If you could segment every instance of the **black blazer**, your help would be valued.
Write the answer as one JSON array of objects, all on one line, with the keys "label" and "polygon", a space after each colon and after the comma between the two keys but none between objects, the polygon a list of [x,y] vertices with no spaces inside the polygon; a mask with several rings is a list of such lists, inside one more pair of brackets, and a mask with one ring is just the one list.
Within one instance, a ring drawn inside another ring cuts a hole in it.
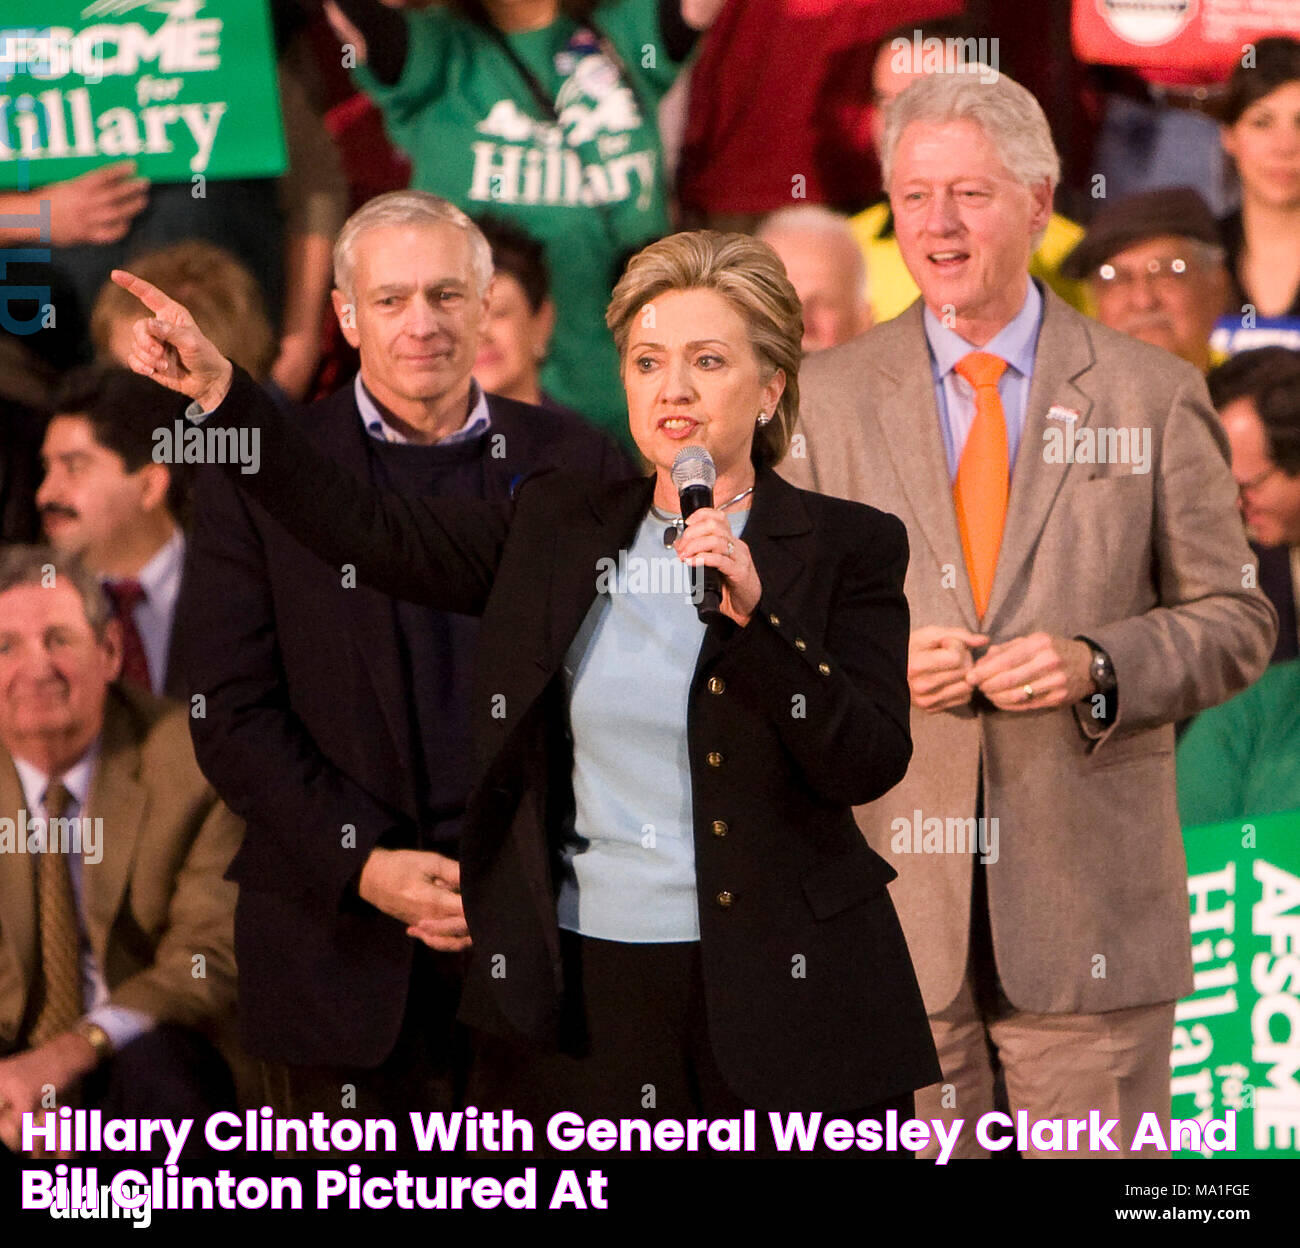
[{"label": "black blazer", "polygon": [[[393,599],[364,585],[346,587],[341,569],[316,557],[213,468],[198,473],[195,514],[173,642],[173,667],[178,661],[191,689],[205,698],[204,715],[190,717],[196,755],[209,782],[247,823],[247,833],[228,875],[241,884],[235,926],[242,1042],[255,1056],[297,1064],[375,1066],[387,1057],[396,1041],[408,995],[413,945],[402,924],[358,899],[353,882],[373,847],[415,848],[418,835],[411,718],[408,714]],[[614,443],[579,419],[489,396],[492,433],[504,435],[502,456],[485,458],[485,489],[504,500],[514,479],[543,465],[573,464],[596,476],[625,477],[629,464]],[[350,384],[295,417],[316,451],[359,482],[371,480],[366,435]]]},{"label": "black blazer", "polygon": [[[903,776],[910,756],[905,531],[898,519],[861,505],[804,492],[761,470],[745,535],[763,584],[763,602],[743,630],[725,619],[710,625],[696,661],[688,719],[703,970],[710,1035],[721,1071],[738,1097],[759,1109],[851,1110],[935,1082],[940,1073],[910,959],[886,886],[896,873],[865,844],[850,807],[879,797]],[[555,1043],[564,986],[556,917],[553,860],[573,809],[572,742],[560,669],[565,652],[596,596],[597,562],[626,546],[649,507],[654,483],[647,477],[606,485],[564,471],[538,475],[500,504],[405,498],[367,488],[307,446],[240,369],[230,394],[209,420],[262,426],[262,471],[234,479],[334,567],[349,561],[380,591],[483,617],[474,700],[475,772],[462,846],[462,887],[474,946],[461,1011],[466,1022],[500,1033]]]}]

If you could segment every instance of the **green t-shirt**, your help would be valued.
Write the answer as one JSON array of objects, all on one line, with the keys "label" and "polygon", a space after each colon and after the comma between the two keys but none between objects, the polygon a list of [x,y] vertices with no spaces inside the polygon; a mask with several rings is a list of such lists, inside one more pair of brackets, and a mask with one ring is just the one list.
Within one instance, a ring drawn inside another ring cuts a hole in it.
[{"label": "green t-shirt", "polygon": [[1220,706],[1203,712],[1190,726],[1177,748],[1177,782],[1180,819],[1184,826],[1197,826],[1251,816],[1300,810],[1300,659],[1271,665],[1257,683]]},{"label": "green t-shirt", "polygon": [[627,443],[627,419],[616,354],[603,319],[610,292],[627,254],[670,231],[656,111],[682,64],[670,58],[659,25],[657,0],[612,0],[596,9],[594,21],[623,62],[624,74],[569,17],[561,17],[544,29],[502,35],[554,104],[558,125],[545,116],[527,81],[490,32],[439,7],[407,13],[408,53],[400,81],[386,88],[361,68],[357,78],[383,111],[391,137],[413,161],[412,187],[446,197],[472,216],[489,214],[513,221],[545,245],[558,321],[541,379],[545,390]]}]

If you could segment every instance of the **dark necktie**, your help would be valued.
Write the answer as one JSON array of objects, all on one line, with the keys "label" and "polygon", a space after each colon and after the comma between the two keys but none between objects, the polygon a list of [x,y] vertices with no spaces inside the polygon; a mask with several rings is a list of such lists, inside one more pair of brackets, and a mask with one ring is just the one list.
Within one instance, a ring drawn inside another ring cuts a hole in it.
[{"label": "dark necktie", "polygon": [[82,988],[79,929],[68,854],[60,852],[50,824],[55,819],[62,818],[70,805],[71,795],[59,779],[48,785],[44,801],[47,823],[46,849],[39,859],[37,888],[39,948],[39,1007],[29,1037],[30,1047],[38,1047],[71,1027],[82,1014]]},{"label": "dark necktie", "polygon": [[153,689],[142,639],[133,617],[134,608],[145,599],[145,593],[139,581],[133,578],[124,578],[119,580],[105,582],[104,588],[122,625],[124,645],[122,679],[152,692]]}]

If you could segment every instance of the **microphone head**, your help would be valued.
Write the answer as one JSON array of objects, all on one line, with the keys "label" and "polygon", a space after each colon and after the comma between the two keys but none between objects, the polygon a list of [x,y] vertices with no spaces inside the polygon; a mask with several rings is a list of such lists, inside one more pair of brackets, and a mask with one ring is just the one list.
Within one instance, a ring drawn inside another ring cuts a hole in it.
[{"label": "microphone head", "polygon": [[703,447],[693,445],[684,447],[676,454],[671,471],[671,478],[679,494],[690,486],[704,486],[711,491],[716,481],[716,469],[710,453]]}]

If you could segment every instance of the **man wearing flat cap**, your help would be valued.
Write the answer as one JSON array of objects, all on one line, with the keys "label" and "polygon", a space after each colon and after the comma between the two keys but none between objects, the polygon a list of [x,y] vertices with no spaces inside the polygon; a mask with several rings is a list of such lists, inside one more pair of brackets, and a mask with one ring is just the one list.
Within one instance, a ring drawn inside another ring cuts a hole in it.
[{"label": "man wearing flat cap", "polygon": [[1190,187],[1160,189],[1127,196],[1103,207],[1084,237],[1062,264],[1063,275],[1086,280],[1097,318],[1108,327],[1167,350],[1206,372],[1216,361],[1211,354],[1210,335],[1227,302],[1229,282],[1216,220],[1200,194]]}]

